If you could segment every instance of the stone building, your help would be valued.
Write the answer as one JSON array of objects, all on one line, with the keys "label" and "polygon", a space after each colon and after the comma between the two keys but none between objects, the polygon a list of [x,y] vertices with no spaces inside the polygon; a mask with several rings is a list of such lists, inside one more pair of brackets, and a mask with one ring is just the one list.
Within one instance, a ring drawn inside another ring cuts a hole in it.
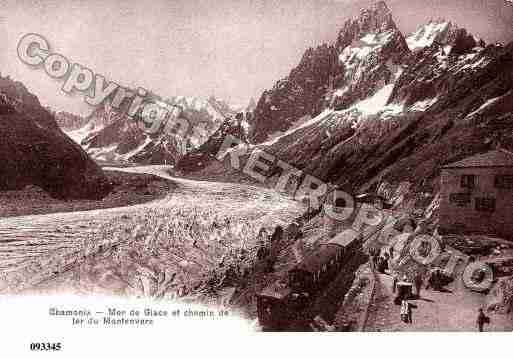
[{"label": "stone building", "polygon": [[442,167],[440,198],[440,230],[447,233],[456,232],[495,234],[513,240],[513,153],[500,149],[476,155]]}]

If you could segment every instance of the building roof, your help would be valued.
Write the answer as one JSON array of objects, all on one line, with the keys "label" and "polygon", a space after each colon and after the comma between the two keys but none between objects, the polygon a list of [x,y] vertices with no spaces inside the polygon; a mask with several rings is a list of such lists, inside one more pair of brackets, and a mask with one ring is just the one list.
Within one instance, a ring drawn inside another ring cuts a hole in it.
[{"label": "building roof", "polygon": [[329,263],[336,255],[339,250],[339,246],[327,245],[321,245],[318,251],[316,251],[308,256],[300,263],[293,268],[292,271],[305,271],[311,273],[315,273],[321,270],[322,266]]},{"label": "building roof", "polygon": [[355,240],[359,238],[360,233],[352,229],[347,229],[337,235],[329,240],[326,244],[332,244],[340,246],[344,248],[350,244]]},{"label": "building roof", "polygon": [[448,164],[441,168],[461,168],[484,167],[513,167],[513,153],[502,149],[498,149],[484,153],[475,155],[464,159],[460,161]]},{"label": "building roof", "polygon": [[357,196],[356,194],[355,199],[360,202],[370,201],[374,201],[377,199],[382,200],[380,201],[385,201],[385,199],[384,197],[377,194],[369,193],[363,193],[358,195]]},{"label": "building roof", "polygon": [[286,282],[282,280],[277,280],[277,281],[273,283],[264,289],[259,295],[259,296],[263,296],[278,299],[280,300],[286,297],[291,293],[291,289],[290,288]]}]

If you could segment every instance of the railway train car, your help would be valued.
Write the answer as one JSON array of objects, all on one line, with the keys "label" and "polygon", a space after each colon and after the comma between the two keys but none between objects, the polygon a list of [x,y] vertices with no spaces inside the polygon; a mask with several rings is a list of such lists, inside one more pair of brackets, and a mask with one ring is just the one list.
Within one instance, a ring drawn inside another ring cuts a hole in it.
[{"label": "railway train car", "polygon": [[280,279],[267,287],[257,295],[257,308],[259,321],[261,326],[268,329],[278,329],[295,318],[295,314],[302,309],[314,298],[317,293],[336,277],[351,254],[361,241],[361,235],[355,230],[349,229],[342,232],[327,242],[322,244],[288,272],[288,278]]},{"label": "railway train car", "polygon": [[333,279],[339,272],[346,258],[346,254],[350,252],[352,248],[358,241],[359,233],[352,229],[348,229],[336,236],[326,243],[320,245],[319,249],[311,254],[289,271],[289,284],[293,291],[307,292],[311,294],[323,287]]},{"label": "railway train car", "polygon": [[297,294],[296,296],[286,282],[282,280],[277,280],[257,295],[257,306],[259,322],[264,329],[278,329],[282,328],[288,323],[294,319],[294,308],[300,309],[302,306],[302,301]]}]

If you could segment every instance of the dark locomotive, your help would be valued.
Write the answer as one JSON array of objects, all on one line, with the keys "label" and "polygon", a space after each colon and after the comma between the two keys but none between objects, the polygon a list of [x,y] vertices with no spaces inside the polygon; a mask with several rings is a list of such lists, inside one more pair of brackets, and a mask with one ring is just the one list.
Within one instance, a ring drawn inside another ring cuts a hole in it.
[{"label": "dark locomotive", "polygon": [[307,307],[321,290],[338,275],[348,258],[354,253],[354,249],[361,243],[361,235],[353,229],[347,229],[327,242],[320,245],[318,249],[314,251],[288,271],[288,278],[281,278],[267,287],[257,295],[257,304],[259,323],[265,329],[275,330],[284,328],[287,324],[297,319],[297,314]]}]

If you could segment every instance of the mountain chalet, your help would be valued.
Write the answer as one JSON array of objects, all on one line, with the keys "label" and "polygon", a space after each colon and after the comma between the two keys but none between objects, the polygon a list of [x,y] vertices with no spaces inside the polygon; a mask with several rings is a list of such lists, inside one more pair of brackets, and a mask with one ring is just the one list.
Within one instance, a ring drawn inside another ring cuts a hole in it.
[{"label": "mountain chalet", "polygon": [[443,166],[441,171],[440,212],[440,228],[446,232],[463,232],[500,235],[508,239],[513,239],[513,153],[500,149],[469,157],[460,161]]}]

